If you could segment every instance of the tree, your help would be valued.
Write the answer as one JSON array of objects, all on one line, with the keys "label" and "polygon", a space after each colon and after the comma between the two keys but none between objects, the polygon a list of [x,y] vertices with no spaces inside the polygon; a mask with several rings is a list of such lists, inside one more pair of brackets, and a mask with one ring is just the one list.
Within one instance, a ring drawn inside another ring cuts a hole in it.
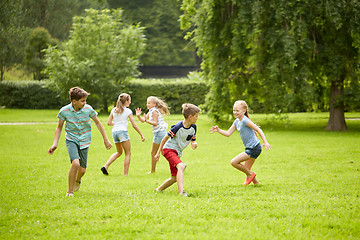
[{"label": "tree", "polygon": [[52,37],[62,40],[67,40],[69,34],[73,16],[82,14],[85,9],[93,8],[98,9],[104,9],[107,5],[106,0],[60,0],[62,1],[54,0],[26,0],[23,5],[24,25],[30,28],[42,27],[48,30]]},{"label": "tree", "polygon": [[16,64],[22,62],[23,58],[23,48],[25,45],[26,39],[29,29],[22,26],[22,14],[21,9],[23,4],[22,0],[4,0],[0,2],[0,74],[0,80],[3,81],[5,71],[8,70]]},{"label": "tree", "polygon": [[158,65],[175,66],[181,66],[196,65],[195,51],[184,38],[184,32],[180,29],[180,25],[178,19],[181,14],[180,7],[180,1],[168,0],[114,0],[108,0],[110,7],[115,8],[121,8],[125,10],[124,14],[130,22],[140,22],[145,28],[145,33],[147,40],[146,50],[141,58],[141,63],[150,66]]},{"label": "tree", "polygon": [[241,0],[205,0],[201,1],[189,0],[183,0],[182,7],[184,14],[181,18],[182,27],[190,30],[188,35],[198,48],[203,60],[202,66],[204,73],[211,83],[211,92],[208,98],[209,112],[219,121],[230,109],[234,101],[239,98],[247,99],[251,105],[266,112],[307,110],[314,103],[320,102],[327,90],[330,96],[329,101],[330,115],[327,130],[345,130],[346,126],[344,114],[344,89],[359,81],[355,73],[359,70],[360,22],[357,18],[360,12],[360,2],[353,0],[338,1],[334,0],[299,1],[295,0],[265,1]]},{"label": "tree", "polygon": [[48,48],[49,44],[53,46],[57,45],[57,40],[52,38],[48,31],[43,28],[39,27],[32,30],[29,41],[25,49],[25,63],[27,70],[33,73],[34,80],[43,80],[46,76],[41,72],[45,69],[44,56],[44,49]]},{"label": "tree", "polygon": [[101,99],[104,112],[108,113],[108,102],[118,95],[120,87],[125,85],[128,78],[137,74],[137,70],[138,60],[144,48],[144,43],[143,28],[138,25],[126,25],[122,19],[122,10],[101,10],[87,9],[83,17],[74,17],[72,28],[68,41],[64,44],[63,49],[55,47],[51,47],[45,51],[46,71],[56,87],[62,90],[63,94],[66,95],[68,89],[76,85],[84,88],[97,96]]}]

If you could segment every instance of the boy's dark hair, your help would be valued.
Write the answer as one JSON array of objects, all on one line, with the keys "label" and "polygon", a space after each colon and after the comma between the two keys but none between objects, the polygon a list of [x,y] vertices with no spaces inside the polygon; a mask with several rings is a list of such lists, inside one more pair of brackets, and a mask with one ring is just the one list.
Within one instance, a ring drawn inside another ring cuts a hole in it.
[{"label": "boy's dark hair", "polygon": [[187,119],[190,115],[193,116],[201,111],[201,109],[195,105],[190,103],[184,103],[182,106],[183,110],[182,108],[182,113],[185,119]]},{"label": "boy's dark hair", "polygon": [[84,97],[87,97],[91,94],[87,92],[83,89],[79,87],[74,87],[69,90],[69,96],[71,101],[74,100],[78,101],[80,99]]}]

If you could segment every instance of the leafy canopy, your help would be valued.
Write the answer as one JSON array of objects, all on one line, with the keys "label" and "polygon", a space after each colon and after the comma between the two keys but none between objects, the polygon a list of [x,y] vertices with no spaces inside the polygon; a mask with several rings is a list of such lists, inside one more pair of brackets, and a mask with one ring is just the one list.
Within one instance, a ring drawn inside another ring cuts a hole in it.
[{"label": "leafy canopy", "polygon": [[142,53],[145,39],[143,35],[143,28],[138,25],[128,25],[123,22],[122,17],[122,10],[118,9],[114,10],[101,10],[87,9],[83,17],[74,17],[70,38],[64,45],[63,48],[52,47],[46,50],[46,70],[53,83],[66,95],[69,88],[77,85],[96,95],[101,99],[103,110],[107,112],[108,102],[116,98],[122,86],[126,85],[128,78],[137,74],[138,59]]},{"label": "leafy canopy", "polygon": [[[201,0],[183,0],[182,7],[184,13],[181,17],[182,28],[189,30],[187,37],[195,43],[203,60],[202,67],[205,77],[210,80],[211,90],[207,100],[210,113],[218,120],[228,117],[234,101],[238,99],[245,99],[255,111],[272,112],[281,110],[286,112],[293,111],[326,110],[340,106],[345,101],[345,97],[352,86],[358,86],[358,77],[355,73],[359,70],[360,24],[358,18],[360,11],[360,2],[355,0],[346,0],[342,1],[334,0],[307,0],[303,1],[293,0],[265,1],[243,0]],[[334,90],[339,91],[338,95],[334,94]]]}]

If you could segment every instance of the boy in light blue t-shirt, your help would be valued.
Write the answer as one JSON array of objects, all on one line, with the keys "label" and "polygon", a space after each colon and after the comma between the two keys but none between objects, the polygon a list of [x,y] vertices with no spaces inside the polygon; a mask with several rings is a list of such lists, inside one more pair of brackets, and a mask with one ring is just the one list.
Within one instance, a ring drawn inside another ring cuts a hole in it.
[{"label": "boy in light blue t-shirt", "polygon": [[105,147],[109,150],[112,146],[108,139],[103,126],[97,117],[97,113],[90,105],[86,104],[86,100],[89,94],[84,90],[78,87],[74,87],[69,90],[69,93],[71,103],[61,108],[58,114],[59,121],[55,133],[53,144],[47,152],[52,155],[57,148],[62,129],[65,121],[66,140],[66,144],[70,158],[71,164],[68,179],[68,183],[69,187],[66,196],[74,197],[73,192],[79,190],[82,177],[85,173],[87,165],[87,159],[88,149],[91,142],[91,123],[90,118],[94,121],[103,138]]},{"label": "boy in light blue t-shirt", "polygon": [[191,146],[194,151],[197,147],[196,138],[196,133],[197,129],[195,123],[197,122],[200,109],[196,106],[192,104],[187,103],[182,105],[182,113],[185,119],[172,126],[170,130],[166,136],[162,140],[158,151],[154,158],[158,161],[160,156],[160,152],[162,152],[163,156],[168,160],[170,168],[171,173],[171,177],[168,179],[161,185],[155,190],[160,192],[171,186],[173,183],[177,182],[178,190],[179,194],[183,196],[187,196],[187,194],[184,190],[184,172],[186,165],[180,159],[182,152],[187,146],[191,141]]}]

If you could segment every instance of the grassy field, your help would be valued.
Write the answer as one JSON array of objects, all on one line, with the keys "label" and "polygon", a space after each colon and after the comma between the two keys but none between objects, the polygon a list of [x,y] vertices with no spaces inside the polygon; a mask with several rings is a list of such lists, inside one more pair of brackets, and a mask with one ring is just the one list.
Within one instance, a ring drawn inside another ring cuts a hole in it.
[{"label": "grassy field", "polygon": [[[328,117],[328,113],[311,113],[289,114],[281,118],[271,115],[254,114],[250,116],[262,128],[273,147],[273,151],[264,151],[253,167],[262,186],[243,186],[245,175],[231,167],[230,160],[244,149],[237,132],[229,138],[216,134],[210,134],[208,130],[213,123],[206,115],[201,115],[198,122],[198,149],[194,151],[189,147],[181,159],[188,164],[185,175],[185,189],[191,196],[187,198],[178,196],[176,186],[172,186],[163,193],[155,193],[154,189],[170,176],[167,161],[162,156],[155,175],[146,175],[150,168],[150,152],[152,136],[150,125],[138,123],[146,138],[145,143],[141,142],[139,135],[129,126],[132,148],[132,154],[129,176],[123,177],[123,156],[110,167],[110,176],[104,176],[99,169],[115,150],[105,150],[99,131],[93,125],[93,140],[90,147],[87,172],[84,177],[80,191],[76,193],[74,198],[65,198],[68,171],[70,167],[63,131],[58,148],[52,157],[46,153],[53,141],[57,110],[16,110],[0,109],[0,123],[21,122],[38,122],[44,124],[28,125],[0,125],[0,171],[1,175],[0,206],[0,239],[285,239],[360,239],[360,119],[360,113],[347,113],[348,132],[324,132]],[[182,119],[180,115],[170,115],[165,120],[171,125]],[[111,138],[111,127],[105,126],[107,134]],[[101,121],[105,123],[108,116],[100,116]]]}]

